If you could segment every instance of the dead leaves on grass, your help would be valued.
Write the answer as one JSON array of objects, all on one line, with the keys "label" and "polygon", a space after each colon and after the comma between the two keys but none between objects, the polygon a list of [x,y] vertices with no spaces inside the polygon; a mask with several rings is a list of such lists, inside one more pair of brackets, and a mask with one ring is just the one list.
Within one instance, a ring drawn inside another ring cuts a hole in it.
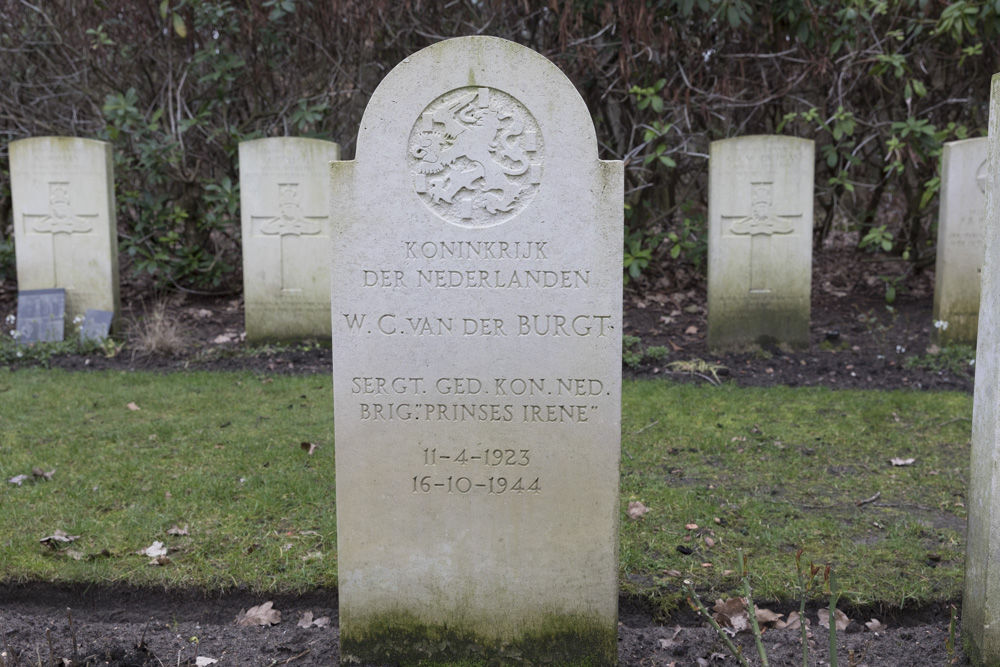
[{"label": "dead leaves on grass", "polygon": [[32,467],[30,478],[27,474],[20,474],[7,479],[7,482],[15,485],[20,486],[26,481],[42,481],[46,482],[51,481],[56,470],[54,469],[47,471],[40,467]]},{"label": "dead leaves on grass", "polygon": [[54,549],[59,548],[59,544],[64,544],[72,542],[80,538],[80,535],[69,535],[60,529],[57,529],[54,533],[39,540],[40,543]]},{"label": "dead leaves on grass", "polygon": [[281,622],[281,612],[277,610],[273,609],[273,602],[269,601],[258,606],[252,607],[248,610],[241,610],[237,616],[235,621],[238,626],[268,626],[275,625]]},{"label": "dead leaves on grass", "polygon": [[628,503],[627,514],[628,518],[634,521],[642,518],[647,513],[651,511],[651,509],[645,506],[642,502],[636,501],[632,501]]},{"label": "dead leaves on grass", "polygon": [[171,559],[167,556],[168,550],[161,541],[154,541],[152,545],[144,549],[140,549],[136,553],[150,558],[149,565],[158,566],[163,566],[172,563]]},{"label": "dead leaves on grass", "polygon": [[167,535],[182,536],[189,536],[188,526],[186,523],[183,528],[178,527],[175,523],[171,528],[167,530]]}]

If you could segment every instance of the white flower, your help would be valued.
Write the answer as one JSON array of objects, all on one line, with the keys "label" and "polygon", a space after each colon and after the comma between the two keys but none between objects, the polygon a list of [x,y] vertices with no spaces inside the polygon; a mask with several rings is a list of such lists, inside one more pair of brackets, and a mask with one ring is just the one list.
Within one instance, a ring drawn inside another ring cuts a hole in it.
[{"label": "white flower", "polygon": [[948,322],[944,320],[936,320],[933,324],[935,328],[943,331],[948,329]]},{"label": "white flower", "polygon": [[969,363],[970,366],[975,364],[975,358],[974,358],[970,360]]},{"label": "white flower", "polygon": [[20,332],[17,330],[12,330],[9,332],[11,337],[16,340],[20,337]]},{"label": "white flower", "polygon": [[905,353],[906,349],[905,346],[900,345],[896,345],[896,350],[897,354],[900,354]]},{"label": "white flower", "polygon": [[15,324],[13,323],[17,320],[14,314],[9,314],[6,318],[5,322],[9,325],[10,324]]},{"label": "white flower", "polygon": [[80,324],[84,321],[84,317],[80,315],[77,316],[73,318],[73,324],[79,325]]}]

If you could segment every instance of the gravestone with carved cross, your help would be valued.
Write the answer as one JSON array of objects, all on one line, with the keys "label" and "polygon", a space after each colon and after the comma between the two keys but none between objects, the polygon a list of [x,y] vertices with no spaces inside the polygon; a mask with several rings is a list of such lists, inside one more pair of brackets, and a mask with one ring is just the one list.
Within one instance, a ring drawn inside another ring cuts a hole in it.
[{"label": "gravestone with carved cross", "polygon": [[713,351],[745,350],[764,344],[801,348],[809,345],[814,146],[811,140],[774,136],[750,136],[713,142],[710,149],[708,304],[708,346]]},{"label": "gravestone with carved cross", "polygon": [[72,321],[90,308],[120,313],[117,235],[115,220],[112,157],[110,143],[72,137],[37,137],[13,142],[9,145],[18,285],[20,290],[66,289],[66,317]]},{"label": "gravestone with carved cross", "polygon": [[976,138],[946,143],[943,148],[941,167],[941,178],[933,316],[935,341],[941,345],[960,344],[975,345],[978,331],[981,272],[984,249],[983,243],[987,166],[987,138]]},{"label": "gravestone with carved cross", "polygon": [[244,297],[247,338],[251,341],[313,339],[328,340],[330,336],[329,245],[330,214],[327,188],[329,163],[339,158],[339,144],[313,139],[282,137],[243,142],[239,145],[244,275]]}]

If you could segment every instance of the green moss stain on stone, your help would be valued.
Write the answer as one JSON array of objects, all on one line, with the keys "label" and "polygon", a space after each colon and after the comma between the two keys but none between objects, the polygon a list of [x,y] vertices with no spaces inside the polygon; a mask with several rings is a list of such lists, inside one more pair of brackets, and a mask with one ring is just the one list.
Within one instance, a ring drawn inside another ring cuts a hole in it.
[{"label": "green moss stain on stone", "polygon": [[387,664],[433,666],[438,665],[459,665],[471,667],[499,665],[604,666],[617,664],[617,627],[615,622],[602,624],[595,621],[567,615],[548,615],[513,639],[497,639],[470,627],[426,624],[410,613],[401,612],[370,617],[367,622],[341,629],[341,663],[346,664]]},{"label": "green moss stain on stone", "polygon": [[741,309],[733,308],[727,313],[710,316],[707,336],[709,349],[713,352],[743,352],[755,350],[764,345],[776,345],[782,348],[804,349],[809,347],[809,314],[808,305],[802,307],[790,304],[762,304],[752,310],[749,303]]}]

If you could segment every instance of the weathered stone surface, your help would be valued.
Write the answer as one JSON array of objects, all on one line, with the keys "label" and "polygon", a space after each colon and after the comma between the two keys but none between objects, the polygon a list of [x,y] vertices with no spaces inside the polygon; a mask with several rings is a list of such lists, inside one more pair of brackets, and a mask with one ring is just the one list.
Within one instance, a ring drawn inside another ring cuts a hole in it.
[{"label": "weathered stone surface", "polygon": [[988,157],[989,163],[986,193],[985,222],[985,254],[983,266],[976,362],[975,392],[973,410],[971,468],[968,502],[967,541],[964,590],[962,605],[963,642],[974,664],[1000,665],[1000,516],[1000,494],[997,490],[1000,453],[998,390],[1000,383],[1000,226],[1000,118],[1000,73],[992,78],[989,123]]},{"label": "weathered stone surface", "polygon": [[111,145],[104,142],[73,137],[37,137],[11,142],[9,146],[18,285],[19,290],[66,289],[66,316],[71,319],[83,315],[88,308],[120,312],[117,235],[115,212]]},{"label": "weathered stone surface", "polygon": [[766,344],[808,347],[809,341],[813,199],[814,143],[810,140],[779,136],[748,136],[713,142],[710,147],[709,186],[708,342],[712,351],[744,350]]},{"label": "weathered stone surface", "polygon": [[947,143],[943,147],[933,317],[935,321],[935,339],[940,344],[975,344],[977,337],[981,272],[983,257],[984,218],[987,171],[987,138],[977,138]]},{"label": "weathered stone surface", "polygon": [[242,142],[239,146],[244,278],[244,297],[247,340],[255,341],[309,339],[329,340],[331,334],[329,272],[330,205],[328,195],[329,162],[339,159],[339,145],[332,142],[303,138],[279,137]]},{"label": "weathered stone surface", "polygon": [[605,664],[616,662],[620,422],[623,164],[600,161],[590,113],[569,80],[548,60],[527,48],[493,37],[467,37],[438,43],[407,58],[388,75],[372,96],[360,128],[355,161],[332,165],[332,198],[344,207],[333,223],[332,287],[340,625],[342,660],[381,663],[520,661]]},{"label": "weathered stone surface", "polygon": [[66,291],[61,288],[38,290],[23,290],[18,292],[18,304],[16,337],[19,344],[29,344],[37,342],[56,342],[64,340],[65,324]]},{"label": "weathered stone surface", "polygon": [[79,328],[79,338],[81,342],[91,340],[100,343],[106,340],[110,335],[113,322],[113,312],[88,309],[85,314]]}]

